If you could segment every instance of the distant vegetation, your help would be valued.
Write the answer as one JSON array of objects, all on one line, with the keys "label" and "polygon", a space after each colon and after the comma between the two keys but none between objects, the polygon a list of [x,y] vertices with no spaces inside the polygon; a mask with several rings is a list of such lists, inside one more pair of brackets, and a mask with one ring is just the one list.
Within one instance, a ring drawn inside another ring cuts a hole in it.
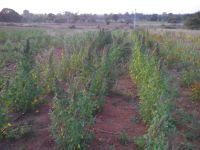
[{"label": "distant vegetation", "polygon": [[4,8],[0,13],[0,21],[5,22],[21,22],[22,18],[22,16],[20,16],[17,12],[13,10],[8,8]]},{"label": "distant vegetation", "polygon": [[189,16],[186,21],[185,24],[185,26],[191,29],[200,29],[200,11],[196,13]]},{"label": "distant vegetation", "polygon": [[[34,14],[25,9],[23,12],[24,13],[20,15],[12,9],[4,8],[0,13],[0,21],[5,22],[22,22],[26,23],[26,22],[30,23],[35,22],[56,23],[77,23],[75,22],[84,23],[104,23],[108,24],[112,22],[117,22],[126,23],[128,24],[132,22],[135,14],[126,12],[125,14],[106,14],[102,15],[90,14],[82,14],[72,13],[67,11],[61,14],[62,13],[55,14],[51,13],[47,14]],[[175,14],[163,12],[163,14],[146,14],[138,13],[136,14],[137,18],[137,20],[144,21],[158,21],[172,23],[181,23],[185,21],[186,20],[187,14]]]}]

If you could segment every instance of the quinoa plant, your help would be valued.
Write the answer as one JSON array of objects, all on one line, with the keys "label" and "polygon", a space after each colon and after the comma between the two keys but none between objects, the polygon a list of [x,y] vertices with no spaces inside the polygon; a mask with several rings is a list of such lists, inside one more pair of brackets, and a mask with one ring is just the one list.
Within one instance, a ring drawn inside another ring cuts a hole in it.
[{"label": "quinoa plant", "polygon": [[4,134],[4,130],[7,124],[8,118],[7,119],[7,114],[5,106],[3,103],[1,97],[0,99],[0,140],[3,138]]},{"label": "quinoa plant", "polygon": [[77,90],[78,86],[77,81],[73,85],[69,86],[67,90],[67,91],[64,92],[64,88],[66,90],[60,83],[60,81],[56,81],[55,90],[56,88],[56,94],[54,99],[53,108],[51,115],[52,124],[51,125],[52,133],[60,149],[66,149],[70,150],[79,149],[87,149],[87,145],[89,141],[90,141],[92,136],[89,130],[93,122],[92,111],[93,113],[93,105],[92,101],[89,100],[89,97],[85,91],[86,90],[80,89]]},{"label": "quinoa plant", "polygon": [[39,83],[39,73],[36,66],[34,66],[34,62],[30,49],[29,40],[27,40],[26,45],[26,47],[23,52],[22,55],[21,59],[18,65],[18,68],[16,76],[14,79],[13,84],[10,85],[8,90],[6,94],[5,92],[4,99],[11,102],[10,103],[10,104],[15,111],[19,111],[26,112],[32,109],[38,104],[38,100],[41,90],[38,83]]},{"label": "quinoa plant", "polygon": [[[118,67],[120,63],[124,62],[118,60],[123,56],[125,51],[123,51],[124,43],[114,43],[112,39],[112,35],[110,32],[100,31],[99,36],[95,36],[97,41],[93,41],[92,45],[94,46],[93,51],[90,46],[82,45],[81,50],[75,50],[69,54],[64,54],[57,68],[55,68],[56,76],[58,78],[55,83],[55,96],[53,104],[53,109],[51,113],[51,125],[52,133],[58,145],[62,149],[74,150],[77,149],[87,149],[88,142],[92,139],[91,128],[94,121],[93,116],[95,113],[101,111],[103,106],[105,97],[119,75],[120,70]],[[77,47],[76,42],[82,40],[76,39],[75,43],[71,43],[73,47]],[[87,43],[87,39],[85,42]]]},{"label": "quinoa plant", "polygon": [[[132,60],[129,68],[131,77],[135,80],[138,87],[138,92],[140,99],[140,113],[143,118],[145,122],[149,124],[148,132],[144,135],[145,141],[145,150],[152,150],[150,149],[162,150],[168,148],[168,135],[175,129],[171,113],[171,108],[170,106],[172,97],[168,84],[169,80],[165,74],[163,69],[159,63],[159,57],[158,53],[155,53],[149,50],[146,44],[145,45],[146,41],[141,42],[141,37],[146,35],[142,33],[135,33],[133,36],[134,46],[132,54]],[[149,37],[145,37],[147,41]]]}]

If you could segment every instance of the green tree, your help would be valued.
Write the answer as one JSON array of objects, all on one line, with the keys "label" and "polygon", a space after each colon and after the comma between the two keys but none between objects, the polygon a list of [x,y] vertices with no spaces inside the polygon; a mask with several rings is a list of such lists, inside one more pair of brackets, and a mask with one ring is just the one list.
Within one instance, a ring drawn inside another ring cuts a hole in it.
[{"label": "green tree", "polygon": [[189,16],[188,17],[185,22],[185,26],[190,29],[200,29],[200,11],[196,13]]},{"label": "green tree", "polygon": [[3,8],[1,12],[0,13],[0,21],[5,22],[21,22],[22,20],[22,16],[20,16],[17,12],[12,9],[7,8]]},{"label": "green tree", "polygon": [[119,15],[118,14],[114,14],[113,13],[112,18],[116,23],[118,21],[119,17]]}]

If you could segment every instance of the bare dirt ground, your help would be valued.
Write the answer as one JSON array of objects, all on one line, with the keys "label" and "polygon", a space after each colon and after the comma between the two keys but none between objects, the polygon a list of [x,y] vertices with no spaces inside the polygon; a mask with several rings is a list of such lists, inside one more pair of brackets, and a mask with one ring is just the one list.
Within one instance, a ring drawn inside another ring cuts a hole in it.
[{"label": "bare dirt ground", "polygon": [[[25,115],[20,117],[15,124],[25,122],[29,123],[32,126],[30,135],[24,138],[19,138],[21,139],[11,141],[9,140],[4,140],[4,141],[0,143],[0,150],[54,150],[55,148],[55,144],[53,139],[50,133],[49,125],[50,123],[49,112],[51,108],[51,104],[49,101],[49,103],[41,105],[41,106],[37,111],[29,113]],[[13,119],[14,118],[15,118],[17,117],[14,117],[19,115],[14,115]]]},{"label": "bare dirt ground", "polygon": [[[132,82],[129,76],[126,75],[121,77],[116,85],[113,90],[114,92],[107,96],[105,106],[102,112],[96,116],[96,123],[93,130],[94,130],[95,138],[92,143],[90,147],[90,150],[113,150],[111,149],[120,150],[136,150],[137,148],[133,141],[134,138],[145,134],[147,128],[143,121],[141,119],[139,115],[138,108],[138,103],[137,90],[135,86]],[[123,143],[123,134],[127,135],[126,143]]]}]

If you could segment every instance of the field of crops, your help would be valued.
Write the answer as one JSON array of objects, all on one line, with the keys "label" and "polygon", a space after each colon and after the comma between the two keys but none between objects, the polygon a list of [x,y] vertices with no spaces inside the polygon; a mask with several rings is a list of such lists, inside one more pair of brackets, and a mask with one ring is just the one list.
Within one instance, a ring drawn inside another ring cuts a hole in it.
[{"label": "field of crops", "polygon": [[112,30],[86,31],[63,29],[0,27],[0,150],[52,150],[56,149],[67,150],[141,150],[200,150],[200,35],[181,32],[162,32],[158,33],[139,30]]}]

